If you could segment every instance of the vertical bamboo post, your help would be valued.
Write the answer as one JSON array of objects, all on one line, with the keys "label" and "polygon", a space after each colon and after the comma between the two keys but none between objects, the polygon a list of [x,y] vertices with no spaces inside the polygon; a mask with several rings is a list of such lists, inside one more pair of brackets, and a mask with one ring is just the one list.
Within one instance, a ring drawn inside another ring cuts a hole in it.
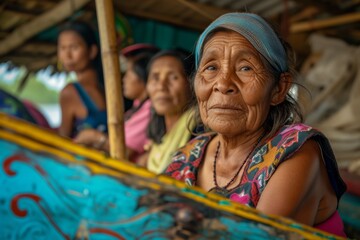
[{"label": "vertical bamboo post", "polygon": [[118,159],[125,160],[125,151],[124,128],[123,108],[122,87],[120,69],[116,38],[113,2],[112,0],[96,0],[96,9],[99,28],[102,57],[102,62],[104,69],[104,75],[107,107],[108,125],[109,135],[110,153],[111,157]]}]

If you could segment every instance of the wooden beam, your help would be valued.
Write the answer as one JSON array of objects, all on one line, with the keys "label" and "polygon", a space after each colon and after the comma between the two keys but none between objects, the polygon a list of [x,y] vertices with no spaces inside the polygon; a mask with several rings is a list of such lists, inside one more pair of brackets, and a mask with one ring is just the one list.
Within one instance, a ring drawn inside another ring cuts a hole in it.
[{"label": "wooden beam", "polygon": [[338,16],[326,19],[308,21],[304,22],[295,23],[291,25],[290,30],[293,33],[308,31],[322,29],[322,28],[333,27],[337,26],[351,23],[355,22],[360,21],[360,12],[354,12],[356,13],[345,14],[341,16]]},{"label": "wooden beam", "polygon": [[320,10],[318,7],[314,6],[309,6],[307,7],[306,7],[297,13],[292,15],[290,18],[290,22],[293,23],[301,21],[305,19],[313,18],[317,14],[321,11]]},{"label": "wooden beam", "polygon": [[28,23],[24,24],[15,30],[5,39],[0,42],[0,56],[5,54],[13,50],[22,44],[27,40],[34,36],[40,32],[48,28],[70,16],[75,10],[79,9],[89,2],[91,0],[64,0],[58,4],[52,9],[33,20]]},{"label": "wooden beam", "polygon": [[[210,21],[209,23],[214,20],[218,17],[226,13],[231,12],[234,10],[221,8],[219,7],[215,7],[208,4],[204,4],[196,2],[185,0],[176,0],[181,4],[186,6],[192,10],[196,13],[201,15],[202,16],[206,17],[207,20],[211,20]],[[190,25],[193,23],[187,23]]]},{"label": "wooden beam", "polygon": [[55,64],[57,60],[57,54],[53,54],[49,56],[12,56],[2,57],[0,58],[0,62],[4,62],[11,61],[14,65],[19,66],[24,66],[30,71],[35,71],[45,67],[52,64]]},{"label": "wooden beam", "polygon": [[173,17],[156,14],[153,14],[148,11],[133,11],[125,9],[121,9],[121,12],[125,14],[150,19],[159,21],[187,28],[197,30],[204,30],[206,27],[210,22],[211,21],[204,23],[199,23],[193,22],[189,23],[189,21],[185,21],[179,18],[179,19]]},{"label": "wooden beam", "polygon": [[205,17],[210,20],[212,20],[216,18],[216,16],[213,16],[203,9],[196,5],[195,4],[195,3],[187,1],[188,0],[178,0],[176,1],[183,5],[195,12]]},{"label": "wooden beam", "polygon": [[11,0],[3,0],[1,4],[0,5],[0,13],[2,13],[4,9],[5,9],[7,5],[10,1]]},{"label": "wooden beam", "polygon": [[57,55],[55,54],[52,56],[50,56],[46,58],[44,58],[36,62],[32,62],[26,65],[26,68],[30,71],[37,71],[50,65],[56,65],[57,61]]},{"label": "wooden beam", "polygon": [[[178,4],[182,4],[179,7],[183,6],[190,9],[197,18],[198,19],[202,17],[202,21],[191,21],[191,15],[188,14],[189,11],[186,12],[188,18],[182,18],[182,16],[176,17],[169,15],[156,13],[152,13],[151,8],[152,5],[145,9],[143,9],[136,7],[136,4],[129,3],[126,1],[115,1],[117,9],[124,14],[131,15],[144,18],[151,19],[187,28],[197,30],[203,30],[210,24],[212,20],[225,13],[233,11],[234,10],[225,9],[216,7],[201,3],[191,1],[187,0],[177,0]],[[156,5],[165,4],[169,0],[158,0]]]},{"label": "wooden beam", "polygon": [[9,35],[9,32],[1,31],[0,32],[0,38],[4,38]]},{"label": "wooden beam", "polygon": [[57,50],[57,46],[55,42],[54,43],[50,42],[31,41],[31,42],[25,44],[18,48],[14,51],[14,54],[25,55],[37,55],[39,56],[56,54]]},{"label": "wooden beam", "polygon": [[126,150],[125,146],[124,127],[124,118],[123,114],[124,110],[123,105],[122,86],[118,53],[115,27],[113,3],[112,0],[96,0],[96,8],[100,37],[102,59],[102,63],[104,70],[105,87],[108,123],[108,127],[110,148],[110,154],[112,158],[123,160],[126,160],[125,154]]}]

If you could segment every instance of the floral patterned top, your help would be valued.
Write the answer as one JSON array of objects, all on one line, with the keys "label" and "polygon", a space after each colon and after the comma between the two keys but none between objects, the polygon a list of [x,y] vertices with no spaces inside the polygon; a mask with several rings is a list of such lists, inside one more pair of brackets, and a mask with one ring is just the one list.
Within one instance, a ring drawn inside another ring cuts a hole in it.
[{"label": "floral patterned top", "polygon": [[[241,181],[238,187],[229,192],[227,197],[235,201],[251,207],[256,207],[262,192],[279,165],[288,159],[301,148],[306,141],[311,138],[318,142],[321,149],[324,161],[333,187],[339,200],[346,189],[346,185],[340,177],[336,161],[333,152],[327,139],[322,133],[311,127],[300,123],[282,127],[274,137],[268,139],[264,145],[258,146],[250,157],[252,159],[246,163]],[[206,133],[195,138],[173,155],[172,163],[166,169],[165,174],[170,176],[178,180],[183,181],[189,185],[196,185],[196,180],[198,169],[206,151],[207,146],[210,141],[216,135],[213,133]]]}]

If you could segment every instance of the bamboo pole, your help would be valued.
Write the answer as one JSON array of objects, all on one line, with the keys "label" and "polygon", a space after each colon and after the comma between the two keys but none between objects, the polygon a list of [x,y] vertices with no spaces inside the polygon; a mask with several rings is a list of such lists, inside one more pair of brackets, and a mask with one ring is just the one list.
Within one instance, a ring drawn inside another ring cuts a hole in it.
[{"label": "bamboo pole", "polygon": [[119,61],[116,38],[113,3],[112,0],[96,0],[96,9],[100,35],[102,58],[102,63],[104,67],[104,74],[107,106],[108,126],[109,133],[110,155],[116,159],[125,160],[125,153],[124,126],[122,88]]},{"label": "bamboo pole", "polygon": [[338,16],[331,18],[319,20],[306,21],[306,22],[293,23],[290,29],[291,33],[295,33],[307,31],[320,29],[324,28],[337,26],[340,25],[347,24],[355,22],[360,21],[360,13],[358,12],[354,12],[356,13],[345,14],[341,16]]}]

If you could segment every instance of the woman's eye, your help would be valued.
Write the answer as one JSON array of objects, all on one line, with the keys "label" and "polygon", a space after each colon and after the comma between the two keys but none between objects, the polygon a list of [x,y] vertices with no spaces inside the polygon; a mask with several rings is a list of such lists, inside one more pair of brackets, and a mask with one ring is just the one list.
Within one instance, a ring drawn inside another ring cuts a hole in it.
[{"label": "woman's eye", "polygon": [[79,49],[79,46],[78,45],[74,45],[70,48],[73,50],[75,50]]},{"label": "woman's eye", "polygon": [[205,69],[205,70],[214,71],[216,70],[216,67],[211,65],[212,66],[207,66]]},{"label": "woman's eye", "polygon": [[158,80],[158,76],[155,74],[153,74],[149,76],[148,80],[151,81],[157,81]]},{"label": "woman's eye", "polygon": [[252,68],[248,66],[244,66],[240,68],[240,71],[248,71],[252,70]]},{"label": "woman's eye", "polygon": [[170,80],[177,80],[178,79],[178,75],[174,74],[170,74],[169,77]]}]

